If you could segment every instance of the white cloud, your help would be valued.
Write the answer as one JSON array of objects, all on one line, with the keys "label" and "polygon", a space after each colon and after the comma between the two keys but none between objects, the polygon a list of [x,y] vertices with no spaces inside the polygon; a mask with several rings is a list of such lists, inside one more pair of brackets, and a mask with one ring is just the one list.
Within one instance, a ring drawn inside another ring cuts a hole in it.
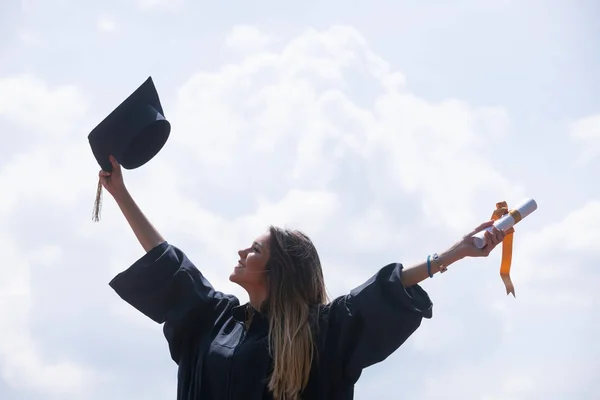
[{"label": "white cloud", "polygon": [[116,23],[113,19],[104,17],[100,17],[97,21],[97,28],[102,31],[107,32],[114,32],[116,29]]},{"label": "white cloud", "polygon": [[87,104],[86,100],[75,86],[68,85],[56,87],[50,87],[42,80],[29,74],[20,74],[0,79],[0,116],[20,124],[27,128],[31,134],[30,139],[48,137],[57,138],[69,134],[71,129],[75,128],[77,123],[87,110]]},{"label": "white cloud", "polygon": [[[430,103],[403,90],[402,73],[390,69],[388,63],[373,53],[357,30],[339,25],[321,33],[311,30],[290,41],[280,53],[258,52],[247,57],[241,64],[224,66],[219,73],[200,73],[191,78],[181,90],[176,114],[173,118],[176,123],[205,134],[181,136],[174,139],[183,151],[194,151],[204,166],[219,168],[220,174],[234,180],[242,169],[242,164],[269,167],[254,160],[251,152],[237,153],[243,148],[286,154],[279,165],[288,176],[299,184],[308,183],[325,187],[340,175],[340,165],[354,157],[378,161],[368,173],[373,185],[402,186],[411,196],[423,196],[422,206],[428,219],[442,222],[457,230],[480,219],[473,212],[483,200],[492,205],[500,194],[518,200],[525,194],[493,168],[486,157],[492,153],[487,144],[500,138],[509,123],[506,112],[500,108],[474,107],[458,100]],[[348,80],[349,74],[359,74],[361,80]],[[350,100],[356,96],[364,97],[358,102]],[[285,164],[292,159],[296,160],[293,165]]]},{"label": "white cloud", "polygon": [[596,156],[600,154],[600,114],[596,115],[591,115],[580,119],[571,124],[570,129],[570,136],[581,145],[581,150],[582,152],[580,162],[585,162],[589,161]]},{"label": "white cloud", "polygon": [[582,139],[600,139],[600,115],[593,115],[581,119],[577,121],[572,125],[572,129],[571,133],[575,138]]},{"label": "white cloud", "polygon": [[227,37],[226,36],[225,42],[227,46],[246,52],[256,52],[264,49],[274,42],[268,35],[260,31],[257,27],[245,25],[237,25],[232,29]]},{"label": "white cloud", "polygon": [[48,262],[47,256],[56,256],[57,248],[49,252],[47,248],[36,249],[33,245],[26,249],[13,241],[11,237],[0,231],[0,251],[3,256],[3,266],[0,270],[0,324],[4,327],[0,331],[0,376],[10,385],[26,390],[49,395],[58,394],[64,396],[81,396],[90,385],[94,385],[97,379],[92,372],[69,360],[55,361],[44,360],[40,354],[39,347],[29,332],[30,319],[29,315],[36,296],[32,291],[31,283],[32,265],[41,264],[34,261],[41,256]]},{"label": "white cloud", "polygon": [[[29,75],[20,75],[0,80],[0,116],[28,130],[30,136],[13,138],[5,142],[4,146],[20,141],[29,150],[5,155],[0,161],[0,185],[5,189],[0,200],[0,253],[4,256],[0,270],[0,347],[0,375],[6,383],[29,393],[81,398],[89,386],[100,383],[101,376],[63,355],[50,359],[44,356],[49,350],[40,346],[30,329],[33,322],[31,314],[39,300],[32,284],[41,268],[53,269],[57,263],[63,262],[69,250],[53,238],[40,243],[18,240],[17,230],[10,230],[9,225],[15,217],[23,220],[32,215],[53,215],[55,207],[62,209],[77,202],[79,194],[84,195],[85,171],[78,167],[86,165],[89,154],[85,141],[72,143],[65,139],[71,135],[86,111],[85,99],[74,86],[51,88],[39,78]],[[42,219],[31,229],[39,229],[47,223]],[[60,324],[48,326],[47,329],[62,329]],[[35,232],[29,232],[29,237],[35,237]],[[90,200],[94,193],[90,189]]]}]

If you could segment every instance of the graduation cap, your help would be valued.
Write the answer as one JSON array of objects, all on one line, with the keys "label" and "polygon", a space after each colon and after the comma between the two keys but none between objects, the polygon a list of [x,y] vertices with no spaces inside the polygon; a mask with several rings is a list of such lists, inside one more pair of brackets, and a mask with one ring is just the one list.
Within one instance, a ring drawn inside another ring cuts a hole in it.
[{"label": "graduation cap", "polygon": [[[170,134],[171,126],[165,117],[156,88],[150,76],[145,82],[128,97],[88,134],[88,140],[95,158],[102,169],[107,172],[112,172],[112,167],[109,158],[111,154],[124,169],[134,169],[140,167],[150,161],[163,148]],[[102,185],[99,180],[93,214],[94,221],[99,221],[101,205]]]}]

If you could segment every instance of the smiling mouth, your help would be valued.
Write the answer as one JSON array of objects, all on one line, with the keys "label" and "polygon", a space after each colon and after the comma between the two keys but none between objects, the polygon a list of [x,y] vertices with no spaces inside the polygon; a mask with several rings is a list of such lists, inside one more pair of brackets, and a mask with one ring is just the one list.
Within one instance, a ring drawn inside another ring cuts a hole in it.
[{"label": "smiling mouth", "polygon": [[240,261],[238,261],[238,266],[237,264],[236,268],[245,268],[245,265]]}]

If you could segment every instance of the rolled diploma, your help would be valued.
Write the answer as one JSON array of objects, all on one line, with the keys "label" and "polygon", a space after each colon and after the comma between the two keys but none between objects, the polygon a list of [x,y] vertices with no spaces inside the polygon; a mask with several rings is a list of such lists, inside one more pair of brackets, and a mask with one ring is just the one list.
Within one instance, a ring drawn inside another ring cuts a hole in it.
[{"label": "rolled diploma", "polygon": [[526,199],[515,208],[513,209],[507,214],[495,221],[494,224],[485,230],[473,235],[473,242],[476,247],[481,249],[486,245],[485,234],[486,230],[492,232],[493,226],[500,230],[508,230],[520,221],[537,209],[537,203],[532,199]]}]

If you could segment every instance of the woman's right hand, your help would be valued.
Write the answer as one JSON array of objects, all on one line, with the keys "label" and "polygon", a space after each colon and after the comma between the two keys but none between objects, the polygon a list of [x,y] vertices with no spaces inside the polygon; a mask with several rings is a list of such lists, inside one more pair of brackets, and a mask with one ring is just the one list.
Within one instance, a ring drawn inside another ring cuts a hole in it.
[{"label": "woman's right hand", "polygon": [[112,172],[109,172],[102,170],[99,171],[99,177],[102,184],[105,189],[114,197],[126,191],[122,173],[121,167],[115,158],[111,155],[112,156],[108,156],[112,166]]}]

